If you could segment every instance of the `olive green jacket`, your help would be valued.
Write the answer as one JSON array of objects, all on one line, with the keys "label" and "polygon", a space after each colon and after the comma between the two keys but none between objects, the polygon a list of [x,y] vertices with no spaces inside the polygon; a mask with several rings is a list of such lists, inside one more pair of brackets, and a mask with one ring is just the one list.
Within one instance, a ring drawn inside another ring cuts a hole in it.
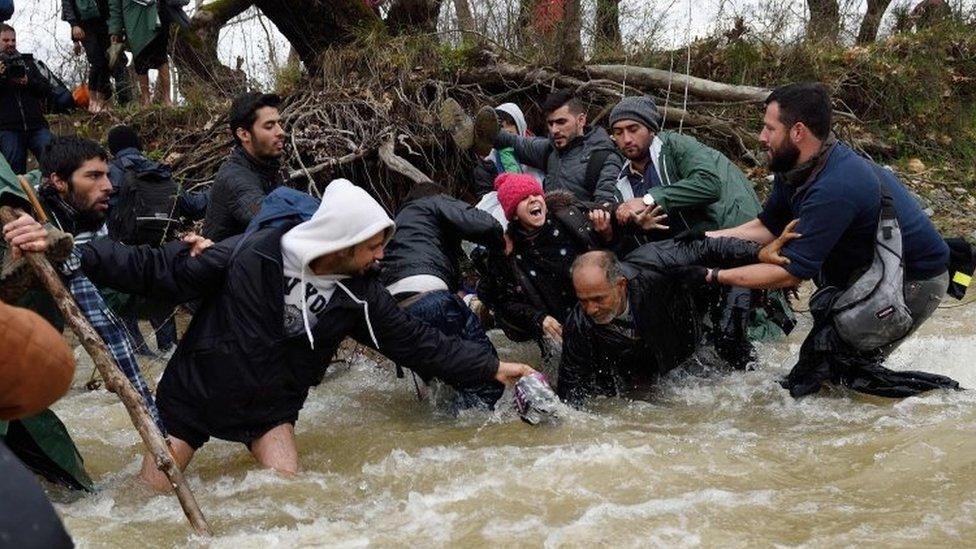
[{"label": "olive green jacket", "polygon": [[[650,147],[653,166],[649,164],[647,169],[656,169],[662,184],[651,189],[649,193],[669,216],[668,222],[680,232],[685,229],[710,230],[733,227],[756,218],[761,209],[759,200],[749,180],[729,159],[716,150],[704,145],[692,137],[669,131],[662,131],[656,135]],[[622,201],[635,197],[627,176],[632,168],[629,160],[621,171],[617,181],[617,190]]]}]

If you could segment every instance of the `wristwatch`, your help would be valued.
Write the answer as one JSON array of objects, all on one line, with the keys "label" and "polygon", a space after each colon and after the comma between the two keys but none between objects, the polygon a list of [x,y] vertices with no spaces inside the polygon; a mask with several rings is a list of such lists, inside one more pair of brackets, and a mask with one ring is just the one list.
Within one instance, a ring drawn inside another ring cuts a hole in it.
[{"label": "wristwatch", "polygon": [[642,200],[645,205],[646,206],[650,207],[654,205],[655,201],[653,197],[650,193],[646,193],[643,197]]}]

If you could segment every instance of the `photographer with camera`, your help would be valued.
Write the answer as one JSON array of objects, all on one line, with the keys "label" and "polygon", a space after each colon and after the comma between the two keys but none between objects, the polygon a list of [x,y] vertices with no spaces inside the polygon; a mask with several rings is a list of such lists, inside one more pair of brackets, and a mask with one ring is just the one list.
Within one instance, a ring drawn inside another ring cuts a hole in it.
[{"label": "photographer with camera", "polygon": [[42,110],[42,102],[51,94],[50,83],[40,73],[31,55],[18,52],[16,46],[16,30],[8,24],[0,24],[0,151],[16,174],[26,173],[27,151],[31,151],[37,160],[52,136]]}]

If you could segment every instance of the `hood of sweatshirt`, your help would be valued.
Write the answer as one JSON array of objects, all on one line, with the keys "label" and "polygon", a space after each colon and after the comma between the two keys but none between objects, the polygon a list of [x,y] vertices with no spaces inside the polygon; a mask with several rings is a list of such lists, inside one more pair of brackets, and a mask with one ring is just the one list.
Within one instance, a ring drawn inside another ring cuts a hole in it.
[{"label": "hood of sweatshirt", "polygon": [[527,134],[527,124],[522,110],[514,103],[509,102],[498,105],[495,109],[502,111],[510,115],[514,119],[518,133],[518,135],[525,137]]},{"label": "hood of sweatshirt", "polygon": [[[309,263],[322,256],[362,243],[378,233],[386,231],[384,245],[392,238],[395,227],[394,222],[383,208],[363,189],[344,179],[333,180],[326,188],[319,206],[310,219],[297,225],[283,235],[281,242],[282,257],[285,269],[299,271],[303,289],[309,278],[317,276],[309,269]],[[337,285],[354,301],[363,305],[370,334],[373,336],[368,314],[368,305],[350,292],[339,280],[340,276],[326,275],[322,278],[336,280]],[[302,310],[307,335],[314,348],[314,341],[309,324],[307,303],[303,299]]]}]

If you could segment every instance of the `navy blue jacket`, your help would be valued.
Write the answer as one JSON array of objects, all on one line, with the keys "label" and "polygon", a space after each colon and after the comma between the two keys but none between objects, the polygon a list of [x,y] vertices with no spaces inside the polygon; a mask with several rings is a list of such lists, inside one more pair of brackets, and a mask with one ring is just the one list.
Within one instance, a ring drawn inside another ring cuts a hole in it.
[{"label": "navy blue jacket", "polygon": [[772,192],[758,217],[772,233],[777,234],[794,218],[801,220],[795,230],[803,236],[783,247],[783,255],[792,261],[785,269],[799,279],[814,279],[818,286],[831,285],[844,287],[872,261],[875,238],[880,209],[880,181],[892,195],[902,234],[906,279],[918,280],[937,276],[946,270],[949,256],[948,247],[917,202],[893,173],[858,155],[846,145],[839,142],[826,152],[827,157],[811,179],[796,185],[791,184],[781,175],[777,175]]}]

